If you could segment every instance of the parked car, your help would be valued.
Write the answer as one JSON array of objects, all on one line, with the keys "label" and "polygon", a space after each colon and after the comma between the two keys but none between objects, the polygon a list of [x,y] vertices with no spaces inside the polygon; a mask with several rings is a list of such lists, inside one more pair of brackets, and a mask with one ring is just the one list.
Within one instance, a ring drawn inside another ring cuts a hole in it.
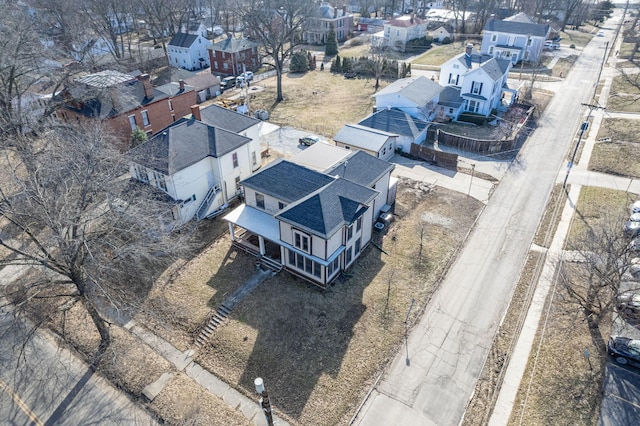
[{"label": "parked car", "polygon": [[306,136],[304,137],[299,139],[299,142],[301,145],[310,146],[316,143],[320,142],[320,140],[318,137],[314,136]]},{"label": "parked car", "polygon": [[238,81],[245,81],[245,80],[250,82],[252,81],[254,77],[254,73],[251,71],[246,71],[239,75],[237,78]]},{"label": "parked car", "polygon": [[632,291],[628,291],[618,295],[616,299],[616,305],[617,311],[621,314],[635,318],[640,318],[640,293]]},{"label": "parked car", "polygon": [[236,77],[234,76],[229,76],[222,79],[220,85],[221,91],[225,92],[224,91],[232,88],[235,87],[236,83]]},{"label": "parked car", "polygon": [[347,79],[355,79],[358,75],[357,73],[353,72],[348,72],[344,74],[344,77]]},{"label": "parked car", "polygon": [[616,362],[623,365],[628,364],[636,366],[640,366],[640,340],[636,340],[626,337],[616,336],[612,336],[608,343],[608,353],[614,358]]},{"label": "parked car", "polygon": [[599,31],[597,34],[598,37],[602,37],[604,36],[604,32],[603,31]]},{"label": "parked car", "polygon": [[630,209],[630,212],[631,214],[640,213],[640,201],[637,201],[633,203]]},{"label": "parked car", "polygon": [[632,238],[637,237],[640,233],[640,222],[632,221],[626,221],[624,227],[624,232],[627,237]]},{"label": "parked car", "polygon": [[381,231],[385,229],[394,219],[393,214],[389,212],[384,212],[386,213],[381,213],[377,220],[374,224],[374,230]]},{"label": "parked car", "polygon": [[630,215],[629,221],[638,222],[640,222],[640,213],[634,213]]},{"label": "parked car", "polygon": [[544,49],[547,50],[556,50],[560,48],[560,44],[559,43],[555,41],[547,40],[544,44]]}]

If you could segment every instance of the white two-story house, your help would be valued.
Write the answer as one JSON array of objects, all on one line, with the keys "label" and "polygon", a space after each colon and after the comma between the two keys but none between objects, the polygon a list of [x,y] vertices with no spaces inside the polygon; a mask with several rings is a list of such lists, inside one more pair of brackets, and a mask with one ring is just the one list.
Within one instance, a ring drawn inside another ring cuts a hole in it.
[{"label": "white two-story house", "polygon": [[[279,160],[243,181],[245,203],[232,211],[223,218],[229,222],[230,234],[234,245],[258,257],[263,263],[273,268],[283,268],[325,289],[343,270],[351,266],[371,240],[373,223],[382,206],[388,201],[390,178],[393,165],[358,151],[323,173],[286,160]],[[323,144],[316,144],[313,149],[321,149]]]},{"label": "white two-story house", "polygon": [[488,20],[484,28],[481,49],[481,54],[493,56],[497,58],[509,60],[514,65],[521,61],[526,61],[535,63],[540,61],[543,51],[544,43],[549,36],[551,29],[550,25],[546,24],[538,24],[524,13],[517,13],[519,14],[500,20],[493,19]]},{"label": "white two-story house", "polygon": [[[459,107],[453,114],[452,118],[456,119],[460,112],[470,112],[488,116],[493,109],[501,106],[503,91],[507,89],[507,79],[511,65],[510,61],[479,54],[478,52],[473,50],[473,45],[468,44],[464,53],[456,56],[442,65],[440,75],[440,85],[449,87],[451,91],[457,92],[452,97],[460,97]],[[448,112],[452,106],[448,104],[439,106]]]},{"label": "white two-story house", "polygon": [[170,66],[182,68],[193,71],[203,69],[210,66],[210,61],[208,51],[208,47],[212,45],[210,41],[199,34],[177,33],[171,40],[167,46]]},{"label": "white two-story house", "polygon": [[261,164],[255,160],[259,157],[260,148],[259,142],[238,134],[206,124],[194,118],[180,120],[165,129],[146,142],[139,145],[130,151],[132,162],[130,166],[131,177],[155,187],[167,194],[175,202],[174,217],[177,227],[193,219],[199,220],[223,211],[231,200],[239,196],[241,180],[251,175]]}]

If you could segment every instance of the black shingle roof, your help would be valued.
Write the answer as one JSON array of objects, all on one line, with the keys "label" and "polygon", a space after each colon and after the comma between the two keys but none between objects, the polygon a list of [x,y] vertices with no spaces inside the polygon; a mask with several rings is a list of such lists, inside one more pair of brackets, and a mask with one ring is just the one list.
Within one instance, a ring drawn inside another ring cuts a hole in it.
[{"label": "black shingle roof", "polygon": [[313,193],[306,198],[282,211],[276,218],[308,232],[327,238],[334,234],[337,230],[352,223],[366,211],[368,204],[374,199],[378,192],[347,180],[339,178]]},{"label": "black shingle roof", "polygon": [[259,120],[237,112],[215,105],[211,105],[201,109],[201,121],[207,124],[227,130],[236,133],[243,131],[259,123]]},{"label": "black shingle roof", "polygon": [[379,130],[404,136],[408,136],[414,138],[426,128],[429,124],[426,122],[415,118],[406,113],[395,108],[387,109],[385,108],[370,115],[357,124]]},{"label": "black shingle roof", "polygon": [[155,170],[166,175],[171,175],[209,156],[218,158],[248,143],[251,139],[228,131],[211,126],[193,119],[188,120],[183,119],[157,134],[148,141],[136,147],[130,151],[132,161]]},{"label": "black shingle roof", "polygon": [[487,22],[484,28],[485,31],[489,31],[514,34],[528,35],[542,37],[546,37],[549,30],[549,25],[541,24],[535,24],[513,21],[503,21],[494,19]]},{"label": "black shingle roof", "polygon": [[371,187],[374,184],[386,173],[390,172],[395,166],[388,162],[377,158],[362,151],[357,151],[342,163],[327,171],[326,174],[334,176],[339,176],[357,184],[367,187]]},{"label": "black shingle roof", "polygon": [[309,194],[328,184],[334,180],[332,177],[290,162],[282,160],[249,177],[242,182],[242,184],[257,191],[284,201],[288,203],[292,203],[305,197]]},{"label": "black shingle roof", "polygon": [[175,46],[185,48],[189,48],[195,41],[198,37],[198,35],[189,34],[185,33],[176,33],[169,43],[170,46]]}]

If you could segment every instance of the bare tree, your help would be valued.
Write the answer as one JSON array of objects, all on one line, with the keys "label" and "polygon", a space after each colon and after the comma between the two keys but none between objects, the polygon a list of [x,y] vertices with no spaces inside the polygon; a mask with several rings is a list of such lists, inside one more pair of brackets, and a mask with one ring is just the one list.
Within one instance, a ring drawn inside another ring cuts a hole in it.
[{"label": "bare tree", "polygon": [[189,232],[172,233],[166,224],[170,223],[172,206],[163,201],[148,185],[132,184],[128,178],[126,157],[114,148],[114,142],[103,129],[85,124],[82,129],[60,126],[41,131],[38,138],[6,138],[2,140],[2,180],[0,184],[1,239],[0,246],[5,255],[0,261],[0,266],[12,265],[30,270],[29,279],[2,288],[3,294],[14,305],[16,318],[26,314],[35,328],[47,324],[56,313],[64,312],[75,305],[81,306],[88,315],[100,337],[100,342],[90,363],[91,368],[96,368],[111,342],[110,324],[115,312],[130,316],[145,297],[152,283],[162,269],[157,266],[187,246],[181,242]]},{"label": "bare tree", "polygon": [[637,255],[630,246],[630,239],[624,234],[622,226],[623,218],[606,215],[597,226],[589,227],[583,237],[566,248],[575,252],[579,261],[571,263],[565,262],[562,269],[561,283],[565,286],[570,302],[575,303],[580,307],[589,326],[593,330],[597,330],[605,317],[612,312],[615,305],[615,300],[620,290],[620,283],[629,272],[632,264],[632,259]]},{"label": "bare tree", "polygon": [[361,72],[365,75],[372,76],[375,80],[375,85],[374,90],[378,91],[380,79],[389,74],[393,67],[393,61],[390,57],[386,49],[373,47],[370,50],[366,60],[360,60],[356,63],[357,71]]},{"label": "bare tree", "polygon": [[291,56],[297,46],[302,44],[302,29],[306,18],[311,15],[315,5],[305,0],[249,0],[246,5],[242,5],[237,10],[238,15],[259,41],[266,55],[271,61],[264,64],[270,66],[276,71],[277,85],[276,103],[284,100],[282,88],[282,76],[286,60]]}]

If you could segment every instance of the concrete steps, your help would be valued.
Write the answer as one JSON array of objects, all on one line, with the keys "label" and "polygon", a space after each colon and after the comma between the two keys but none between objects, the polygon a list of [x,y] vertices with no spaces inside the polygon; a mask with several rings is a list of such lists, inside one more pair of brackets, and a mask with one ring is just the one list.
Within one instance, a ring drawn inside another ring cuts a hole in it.
[{"label": "concrete steps", "polygon": [[195,345],[197,349],[200,349],[209,339],[213,334],[218,327],[222,325],[226,322],[227,318],[231,311],[231,308],[223,304],[216,311],[210,318],[208,322],[205,326],[200,332],[198,336],[195,340]]}]

